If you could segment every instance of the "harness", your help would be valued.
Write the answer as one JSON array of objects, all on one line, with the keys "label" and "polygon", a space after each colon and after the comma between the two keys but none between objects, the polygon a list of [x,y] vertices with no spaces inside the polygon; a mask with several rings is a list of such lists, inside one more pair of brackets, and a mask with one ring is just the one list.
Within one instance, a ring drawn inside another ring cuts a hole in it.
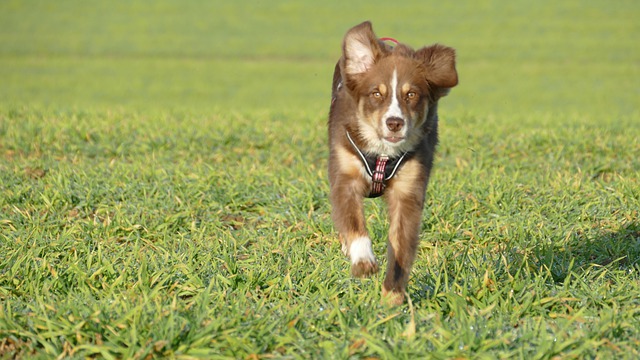
[{"label": "harness", "polygon": [[384,154],[382,154],[377,156],[365,155],[356,145],[347,130],[346,135],[349,141],[358,154],[364,165],[367,173],[371,178],[372,181],[370,193],[366,196],[369,198],[375,198],[382,195],[386,187],[386,182],[394,176],[406,158],[409,158],[415,153],[411,152],[404,152],[401,156],[392,158]]}]

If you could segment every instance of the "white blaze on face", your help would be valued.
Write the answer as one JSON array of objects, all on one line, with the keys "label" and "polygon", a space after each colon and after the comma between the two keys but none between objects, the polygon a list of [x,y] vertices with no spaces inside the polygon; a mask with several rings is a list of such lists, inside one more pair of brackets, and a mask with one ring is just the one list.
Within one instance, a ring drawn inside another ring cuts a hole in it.
[{"label": "white blaze on face", "polygon": [[352,264],[356,264],[363,261],[375,263],[375,256],[373,253],[371,240],[365,236],[352,240],[349,251],[350,256]]},{"label": "white blaze on face", "polygon": [[[397,69],[394,69],[391,81],[391,88],[390,95],[392,96],[390,105],[386,112],[382,117],[381,122],[382,129],[387,129],[386,120],[392,117],[396,117],[404,119],[398,100],[397,87],[398,89]],[[404,133],[404,127],[403,130]]]}]

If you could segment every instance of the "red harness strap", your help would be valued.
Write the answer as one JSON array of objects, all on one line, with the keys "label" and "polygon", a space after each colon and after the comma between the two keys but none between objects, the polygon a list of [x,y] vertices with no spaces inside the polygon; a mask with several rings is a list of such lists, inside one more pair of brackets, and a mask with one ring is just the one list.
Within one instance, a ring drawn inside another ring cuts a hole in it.
[{"label": "red harness strap", "polygon": [[390,37],[384,37],[379,39],[382,41],[390,41],[396,44],[396,46],[399,42],[395,39]]},{"label": "red harness strap", "polygon": [[372,174],[372,186],[370,196],[379,196],[383,191],[385,187],[384,181],[385,177],[386,165],[389,158],[386,155],[382,155],[376,158],[375,169]]}]

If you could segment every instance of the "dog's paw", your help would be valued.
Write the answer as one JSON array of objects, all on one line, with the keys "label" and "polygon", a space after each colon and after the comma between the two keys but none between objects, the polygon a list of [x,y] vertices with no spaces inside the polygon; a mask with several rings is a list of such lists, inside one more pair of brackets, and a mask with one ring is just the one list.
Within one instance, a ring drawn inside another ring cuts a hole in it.
[{"label": "dog's paw", "polygon": [[351,265],[351,272],[353,276],[361,278],[365,277],[369,277],[377,273],[379,269],[376,260],[371,261],[367,260],[362,260],[355,263]]},{"label": "dog's paw", "polygon": [[381,304],[388,306],[399,306],[403,304],[405,296],[403,292],[389,291],[384,288],[382,289]]}]

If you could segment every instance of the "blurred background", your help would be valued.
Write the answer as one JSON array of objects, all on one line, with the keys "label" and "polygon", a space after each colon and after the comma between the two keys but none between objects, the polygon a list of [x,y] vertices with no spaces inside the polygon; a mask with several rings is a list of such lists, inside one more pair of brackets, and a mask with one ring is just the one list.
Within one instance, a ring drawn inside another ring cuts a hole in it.
[{"label": "blurred background", "polygon": [[640,97],[640,2],[633,0],[603,1],[427,1],[355,1],[327,0],[319,2],[285,1],[46,1],[2,0],[0,6],[0,106],[7,108],[22,106],[42,106],[58,108],[189,110],[198,112],[268,110],[327,112],[332,72],[340,53],[342,37],[349,28],[365,20],[371,20],[378,36],[393,37],[414,47],[439,42],[457,48],[460,84],[446,101],[443,111],[474,114],[512,114],[560,112],[574,114],[628,114],[636,112]]}]

